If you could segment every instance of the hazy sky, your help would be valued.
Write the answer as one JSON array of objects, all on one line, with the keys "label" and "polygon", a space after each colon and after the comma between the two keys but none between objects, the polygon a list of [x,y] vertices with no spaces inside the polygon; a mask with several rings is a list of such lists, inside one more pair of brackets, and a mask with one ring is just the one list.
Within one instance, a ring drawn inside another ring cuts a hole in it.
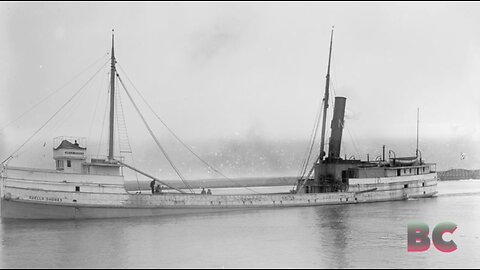
[{"label": "hazy sky", "polygon": [[[61,3],[55,2],[5,3],[0,3],[1,57],[0,128],[67,82],[98,59],[105,57],[85,73],[80,81],[71,85],[5,130],[1,139],[7,142],[24,139],[43,123],[100,67],[110,49],[111,29],[115,28],[116,52],[117,60],[128,76],[156,110],[177,134],[187,140],[210,140],[255,134],[274,139],[308,139],[319,102],[323,96],[331,25],[335,25],[332,67],[332,87],[337,95],[347,97],[347,126],[357,139],[398,138],[415,140],[417,107],[420,107],[420,133],[423,141],[430,139],[447,139],[458,136],[480,143],[480,3],[433,2],[407,3],[336,3],[285,2],[243,3]],[[58,135],[100,136],[108,88],[108,64],[71,108],[67,107],[55,124]],[[130,137],[147,137],[146,132],[135,118],[126,118],[135,128],[129,129]],[[134,114],[124,94],[125,114]]]}]

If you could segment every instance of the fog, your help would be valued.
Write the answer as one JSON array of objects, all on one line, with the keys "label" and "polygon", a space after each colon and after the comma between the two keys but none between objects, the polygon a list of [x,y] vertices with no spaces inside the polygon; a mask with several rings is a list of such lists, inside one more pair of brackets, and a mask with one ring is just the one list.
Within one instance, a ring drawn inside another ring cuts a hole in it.
[{"label": "fog", "polygon": [[[480,123],[479,95],[480,73],[479,3],[269,3],[36,3],[11,3],[0,3],[1,43],[0,140],[0,152],[2,160],[13,152],[36,131],[79,89],[99,70],[99,74],[93,78],[73,100],[19,151],[12,164],[30,166],[53,166],[51,159],[52,138],[64,135],[86,137],[90,154],[107,154],[105,110],[107,105],[109,64],[107,55],[111,47],[111,29],[115,29],[115,53],[120,74],[158,138],[189,178],[214,175],[179,145],[136,94],[135,87],[173,131],[203,158],[229,176],[296,175],[304,157],[316,112],[323,96],[331,26],[335,25],[332,65],[332,94],[347,97],[346,129],[343,136],[342,155],[366,158],[367,152],[372,159],[379,155],[384,144],[398,155],[414,156],[416,144],[416,112],[420,107],[420,149],[427,162],[435,162],[439,170],[454,168],[479,168]],[[164,177],[175,177],[122,90],[119,88],[131,145],[137,165]]]}]

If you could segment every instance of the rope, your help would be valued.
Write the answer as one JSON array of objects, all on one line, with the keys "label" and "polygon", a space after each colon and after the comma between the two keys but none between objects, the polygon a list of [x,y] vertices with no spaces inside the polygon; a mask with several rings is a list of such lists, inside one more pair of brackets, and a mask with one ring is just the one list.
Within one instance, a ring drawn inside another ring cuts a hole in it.
[{"label": "rope", "polygon": [[[314,165],[320,160],[321,152],[320,154],[313,164],[312,167],[309,172],[306,176],[305,175],[305,173],[308,167],[308,164],[310,160],[311,154],[313,150],[317,132],[318,131],[318,127],[320,124],[321,109],[325,104],[325,100],[323,99],[322,98],[322,102],[316,117],[310,141],[310,149],[308,155],[305,159],[303,164],[302,165],[300,180],[305,176],[305,180],[298,188],[297,191],[301,189],[306,183],[308,179],[312,173],[314,169]],[[333,98],[329,100],[333,108],[334,107],[334,103],[333,101],[336,95],[335,92],[333,85],[333,80],[327,80],[327,81],[330,85],[329,84],[329,89],[331,89]],[[331,51],[330,52],[330,56],[332,56]]]},{"label": "rope", "polygon": [[354,139],[349,130],[348,126],[346,125],[343,126],[346,127],[347,131],[348,132],[350,137],[352,141],[353,146],[357,155],[360,157],[360,154],[357,147]]},{"label": "rope", "polygon": [[313,127],[309,145],[309,149],[308,154],[305,159],[302,165],[302,168],[300,172],[300,179],[304,179],[303,178],[308,167],[308,166],[311,156],[313,150],[320,121],[321,117],[321,108],[323,105],[324,101],[322,100],[314,123],[314,127]]},{"label": "rope", "polygon": [[107,103],[104,110],[103,118],[101,127],[100,140],[98,144],[97,152],[97,156],[99,156],[100,152],[101,144],[102,146],[103,133],[105,125],[105,121],[107,117],[107,110],[109,102],[110,99],[108,98],[110,94],[110,81],[109,81],[107,94],[107,98],[106,103]]},{"label": "rope", "polygon": [[190,187],[181,173],[171,159],[156,137],[143,116],[140,111],[130,94],[126,88],[118,73],[117,72],[117,77],[122,85],[124,90],[127,94],[128,97],[132,103],[135,109],[141,118],[143,122],[147,128],[150,134],[156,143],[159,148],[162,152],[167,160],[180,178],[187,188],[193,193],[195,193],[194,192],[191,187]]},{"label": "rope", "polygon": [[103,55],[103,56],[99,58],[93,63],[76,75],[70,80],[64,84],[59,88],[52,92],[43,99],[38,102],[31,107],[19,116],[2,127],[0,129],[0,133],[6,128],[15,122],[22,118],[28,113],[50,98],[52,96],[57,93],[61,90],[63,89],[77,78],[86,71],[88,70],[98,62],[103,59],[107,55]]},{"label": "rope", "polygon": [[[93,113],[92,116],[90,127],[89,126],[88,138],[90,138],[90,137],[95,120],[95,116],[97,115],[98,105],[100,101],[101,93],[104,91],[96,91],[98,92],[96,100],[95,108]],[[105,76],[103,76],[103,80],[104,84],[106,81],[107,88],[109,84],[109,80],[106,80],[107,77]],[[106,71],[107,75],[109,71]]]},{"label": "rope", "polygon": [[215,168],[197,154],[185,143],[178,137],[158,115],[149,104],[143,96],[138,90],[126,74],[122,67],[118,64],[118,65],[122,71],[125,75],[128,81],[130,82],[134,89],[144,102],[151,111],[156,117],[167,129],[174,137],[175,139],[181,143],[184,147],[207,167],[226,179],[226,180],[230,181],[235,184],[246,189],[255,193],[259,194],[260,193],[256,191],[247,187],[243,187],[243,185],[236,181],[228,177]]},{"label": "rope", "polygon": [[98,70],[97,70],[93,76],[89,78],[89,79],[85,84],[81,86],[79,90],[77,90],[71,98],[65,103],[42,125],[22,144],[10,155],[5,159],[2,162],[2,164],[12,157],[39,132],[42,129],[61,111],[65,108],[65,106],[69,104],[85,87],[101,70],[103,66]]},{"label": "rope", "polygon": [[[82,97],[92,89],[93,79],[90,84],[74,99],[72,101],[69,106],[64,109],[60,115],[54,119],[38,133],[36,137],[32,139],[31,143],[18,151],[17,156],[23,155],[23,153],[28,152],[36,145],[40,142],[44,142],[43,145],[43,157],[45,157],[46,143],[52,136],[57,129],[65,123],[68,122],[71,117],[76,111],[81,102],[80,101]],[[52,145],[53,148],[57,146]]]},{"label": "rope", "polygon": [[[115,104],[116,117],[117,127],[117,131],[119,148],[120,154],[121,152],[126,149],[122,149],[122,139],[125,139],[127,144],[128,150],[129,151],[123,151],[125,154],[130,156],[132,160],[133,167],[136,167],[133,154],[131,147],[126,124],[122,101],[121,97],[121,93],[116,88],[117,101]],[[141,190],[137,171],[133,171],[136,179],[137,185],[137,193]],[[125,136],[125,138],[122,138],[121,134],[122,130],[121,131],[122,126],[124,128]]]}]

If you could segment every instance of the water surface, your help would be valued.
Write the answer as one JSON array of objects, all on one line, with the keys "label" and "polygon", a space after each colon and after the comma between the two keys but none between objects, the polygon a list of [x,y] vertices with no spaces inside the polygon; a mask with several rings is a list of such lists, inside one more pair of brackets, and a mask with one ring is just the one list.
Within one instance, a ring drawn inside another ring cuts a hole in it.
[{"label": "water surface", "polygon": [[[452,267],[478,267],[480,260],[480,181],[463,181],[440,182],[438,198],[366,204],[235,211],[223,213],[143,218],[66,221],[3,221],[0,225],[0,267],[5,268],[219,268],[259,267],[264,268],[283,267],[290,268],[347,267],[394,267],[399,268]],[[407,223],[411,221],[421,221],[427,223],[432,231],[438,222],[451,221],[459,226],[453,236],[445,235],[446,240],[453,239],[459,248],[453,253],[443,253],[432,247],[424,253],[407,253]]]}]

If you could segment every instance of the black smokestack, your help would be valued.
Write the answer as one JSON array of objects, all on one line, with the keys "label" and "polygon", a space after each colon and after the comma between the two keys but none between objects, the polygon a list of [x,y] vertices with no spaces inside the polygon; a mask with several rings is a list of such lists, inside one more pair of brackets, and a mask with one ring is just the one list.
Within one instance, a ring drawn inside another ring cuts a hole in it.
[{"label": "black smokestack", "polygon": [[344,123],[344,118],[346,102],[346,97],[336,97],[335,100],[334,111],[333,118],[331,124],[331,135],[329,145],[329,158],[336,159],[340,158],[341,141]]}]

